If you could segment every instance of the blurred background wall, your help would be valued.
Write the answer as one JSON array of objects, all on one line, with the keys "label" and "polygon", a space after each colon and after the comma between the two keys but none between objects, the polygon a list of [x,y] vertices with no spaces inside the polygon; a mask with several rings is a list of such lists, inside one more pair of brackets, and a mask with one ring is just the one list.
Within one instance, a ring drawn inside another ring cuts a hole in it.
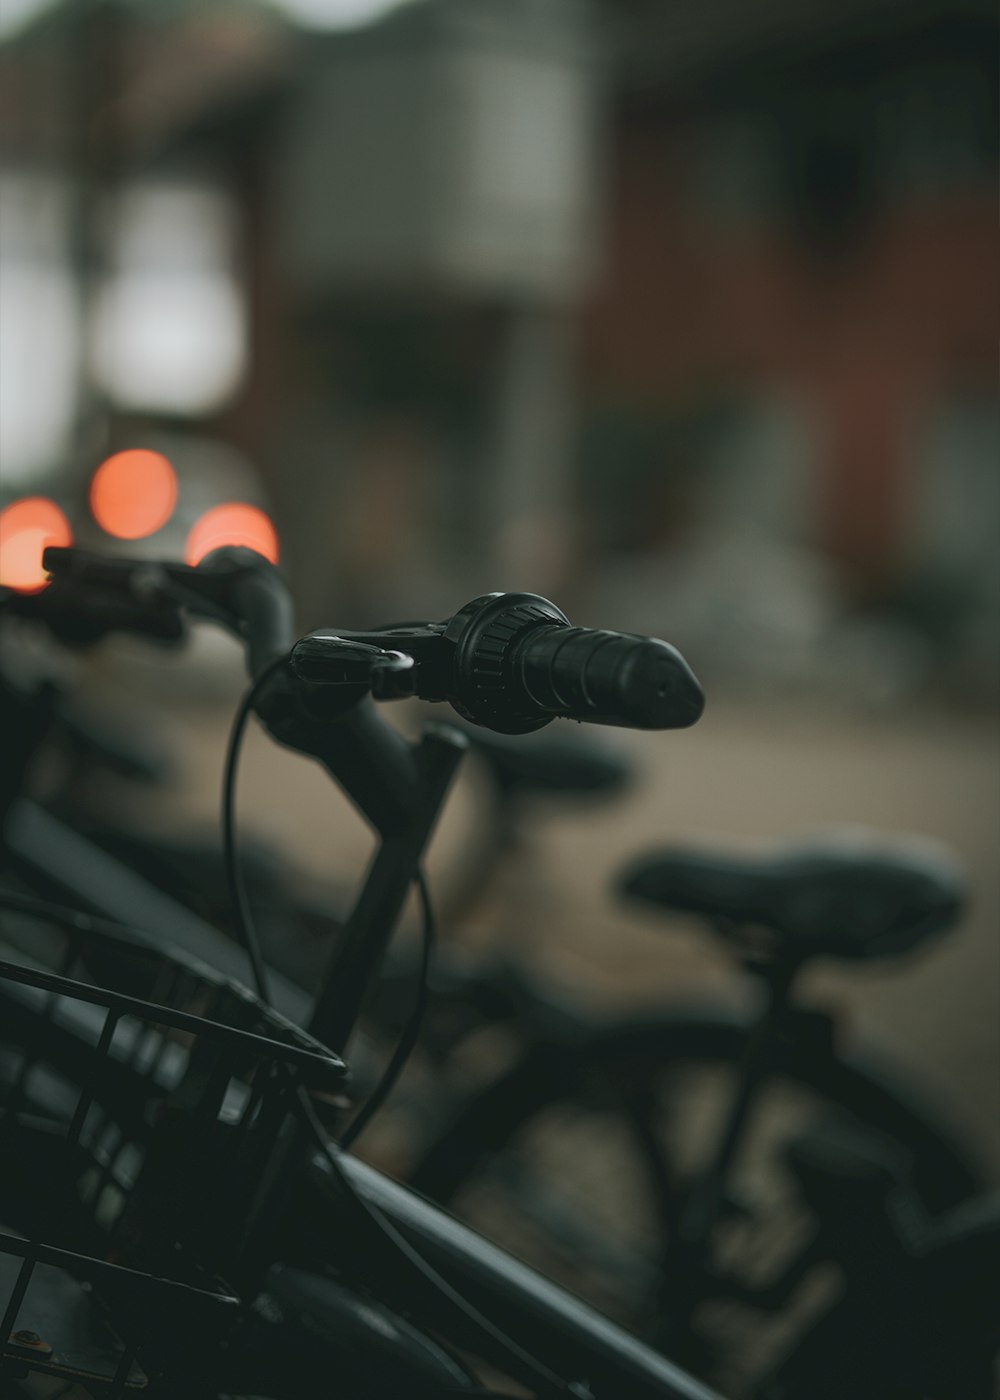
[{"label": "blurred background wall", "polygon": [[603,614],[637,598],[636,627],[673,628],[723,667],[806,670],[818,663],[818,638],[884,630],[903,687],[950,677],[964,691],[997,691],[997,419],[995,400],[995,16],[972,3],[756,4],[549,0],[289,0],[283,4],[5,0],[2,63],[3,344],[1,433],[7,494],[57,479],[72,494],[109,449],[157,438],[191,479],[246,472],[273,507],[303,609],[313,618],[335,604],[383,615],[419,583],[429,603],[445,608],[456,587],[568,587]]},{"label": "blurred background wall", "polygon": [[[948,1045],[954,1082],[978,1075],[981,1105],[996,1104],[985,1067],[996,1053],[998,697],[1000,693],[1000,426],[996,398],[996,12],[971,0],[703,0],[698,6],[640,0],[3,0],[0,55],[0,453],[2,500],[47,491],[69,510],[82,543],[100,538],[84,507],[90,473],[109,452],[138,445],[166,453],[181,480],[176,515],[138,548],[174,554],[205,507],[236,498],[272,512],[304,627],[448,613],[474,592],[513,587],[552,593],[575,620],[667,635],[688,653],[715,703],[681,774],[650,759],[659,797],[621,826],[623,849],[661,831],[768,836],[836,818],[930,830],[959,846],[978,883],[977,932],[954,964],[954,1018],[925,1051]],[[919,1054],[928,1017],[904,1010],[898,1023]],[[566,890],[590,889],[579,865],[566,865]]]}]

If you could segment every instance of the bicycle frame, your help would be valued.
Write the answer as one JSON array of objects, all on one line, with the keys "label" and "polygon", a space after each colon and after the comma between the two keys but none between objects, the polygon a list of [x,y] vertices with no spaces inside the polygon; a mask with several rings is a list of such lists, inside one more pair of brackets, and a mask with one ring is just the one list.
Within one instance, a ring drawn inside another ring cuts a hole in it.
[{"label": "bicycle frame", "polygon": [[[355,1158],[343,1154],[339,1162],[354,1191],[400,1231],[438,1272],[478,1309],[559,1372],[585,1377],[599,1395],[645,1400],[656,1396],[679,1400],[718,1400],[716,1393],[582,1303],[423,1199]],[[302,1212],[313,1231],[331,1230],[341,1242],[349,1225],[328,1162],[322,1157],[313,1157],[307,1176],[313,1193]],[[401,1294],[409,1311],[429,1328],[465,1331],[481,1351],[482,1338],[444,1298],[422,1282],[401,1280]],[[508,1354],[497,1348],[492,1359],[513,1372]]]}]

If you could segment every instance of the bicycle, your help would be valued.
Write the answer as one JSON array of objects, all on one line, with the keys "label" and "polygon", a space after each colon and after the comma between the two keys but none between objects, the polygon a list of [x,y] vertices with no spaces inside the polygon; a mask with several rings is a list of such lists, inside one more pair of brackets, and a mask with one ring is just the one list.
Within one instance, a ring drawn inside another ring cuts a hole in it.
[{"label": "bicycle", "polygon": [[[445,627],[431,627],[409,642],[417,657],[356,638],[313,637],[292,648],[286,597],[275,575],[242,557],[227,556],[197,570],[164,564],[152,579],[149,566],[52,552],[46,559],[54,571],[72,569],[79,581],[129,591],[136,571],[146,590],[216,617],[244,635],[255,682],[241,709],[227,772],[229,852],[237,738],[253,706],[280,742],[321,757],[384,838],[348,926],[334,974],[321,990],[313,1022],[329,1040],[346,1043],[419,860],[463,746],[451,730],[434,729],[412,746],[378,719],[370,695],[426,693],[472,706],[491,723],[540,723],[558,711],[650,727],[693,722],[701,696],[683,661],[665,644],[574,629],[544,600],[480,599]],[[344,1353],[316,1339],[316,1320],[365,1339],[367,1356],[380,1356],[409,1394],[470,1394],[473,1374],[450,1350],[429,1342],[413,1355],[427,1329],[518,1378],[538,1395],[596,1394],[707,1397],[708,1390],[415,1198],[332,1147],[300,1082],[267,1111],[286,1125],[278,1135],[279,1163],[267,1161],[269,1184],[249,1169],[242,1177],[265,1223],[263,1238],[229,1240],[224,1224],[209,1230],[211,1250],[197,1232],[184,1229],[181,1249],[203,1271],[214,1253],[253,1285],[275,1239],[288,1241],[283,1271],[265,1270],[267,1308],[237,1309],[240,1326],[221,1337],[198,1331],[198,1377],[181,1377],[185,1395],[248,1388],[276,1396],[305,1394]],[[221,1109],[236,1078],[228,1061],[207,1074],[198,1054],[186,1053],[168,1090],[167,1126],[182,1124],[179,1138],[148,1133],[148,1154],[134,1185],[161,1187],[191,1141],[190,1114],[218,1138]],[[64,1063],[82,1048],[65,1037],[61,1006],[67,1000],[176,1028],[196,1040],[219,1036],[202,1017],[67,979],[31,967],[4,971],[5,980],[55,996],[60,1012],[48,1019],[39,1007],[21,1021],[50,1053],[44,1032],[57,1025]],[[57,1247],[4,1245],[6,1252],[25,1258],[21,1281],[40,1261],[84,1270],[140,1337],[115,1352],[115,1373],[98,1381],[105,1393],[123,1394],[132,1385],[128,1348],[145,1346],[160,1392],[167,1395],[180,1375],[147,1311],[123,1305],[124,1282],[111,1283],[99,1259],[68,1261]],[[119,1076],[114,1027],[106,1017],[95,1048],[108,1068],[97,1088],[77,1098],[67,1127],[79,1144],[91,1104],[136,1116],[135,1084]],[[530,610],[506,638],[542,695],[524,689],[524,675],[483,677],[479,641],[495,639],[488,626],[510,607]],[[54,1374],[55,1362],[32,1351],[33,1341],[10,1342],[19,1305],[16,1293],[3,1318],[4,1364]],[[29,1076],[14,1079],[29,1108],[58,1123],[66,1108],[47,1098]],[[337,1079],[341,1061],[316,1042],[295,1043],[309,1066]],[[224,1143],[262,1145],[253,1121],[238,1117]],[[294,1057],[273,1034],[258,1053],[281,1064]],[[173,1258],[177,1239],[153,1229],[157,1259]],[[593,688],[564,698],[545,683],[578,684],[586,674]],[[266,990],[266,974],[248,932],[247,946],[259,990]],[[89,921],[82,928],[88,942],[103,947],[110,932]],[[34,1180],[23,1183],[30,1203],[44,1210],[45,1194]],[[105,974],[118,975],[129,961],[118,954],[101,959]],[[393,1327],[392,1304],[404,1307],[412,1322]],[[162,1102],[163,1087],[152,1073],[142,1080]],[[241,992],[237,1000],[261,1016],[260,1002]],[[358,1302],[359,1282],[371,1288],[375,1304]],[[287,1165],[286,1192],[261,1189],[282,1178]],[[374,1395],[364,1371],[349,1380]],[[333,1260],[344,1271],[341,1281],[324,1274]],[[304,1334],[317,1343],[309,1357],[301,1354]],[[18,1140],[33,1125],[17,1121]],[[275,1316],[279,1303],[296,1322]]]},{"label": "bicycle", "polygon": [[[413,1183],[479,1227],[505,1215],[505,1238],[556,1278],[572,1277],[627,1325],[664,1345],[729,1396],[889,1396],[898,1377],[872,1362],[871,1377],[835,1370],[830,1358],[854,1354],[883,1301],[865,1273],[866,1251],[879,1239],[899,1292],[933,1296],[934,1265],[920,1261],[948,1245],[992,1297],[987,1269],[998,1264],[997,1220],[969,1159],[911,1091],[841,1045],[835,1016],[822,1007],[796,1007],[792,994],[801,971],[815,958],[889,959],[944,933],[959,916],[964,890],[954,863],[920,843],[887,850],[830,839],[752,858],[681,849],[658,851],[636,861],[619,877],[622,893],[658,910],[699,914],[762,989],[758,1010],[742,1014],[678,1007],[671,1017],[661,1007],[604,1037],[567,1043],[562,1057],[526,1055],[456,1119],[410,1176]],[[593,1184],[586,1200],[546,1209],[546,1186],[564,1160],[576,1163],[583,1143],[600,1141],[642,1205],[609,1250],[609,1190]],[[988,1397],[981,1356],[977,1387],[960,1393]],[[842,1390],[822,1388],[826,1373],[839,1374]],[[531,1163],[545,1150],[544,1180]],[[617,1281],[624,1276],[633,1286],[623,1297]],[[977,1229],[962,1224],[982,1212]],[[910,1344],[922,1332],[911,1320]]]},{"label": "bicycle", "polygon": [[[705,1259],[706,1236],[731,1229],[741,1203],[722,1198],[718,1179],[716,1212],[701,1229],[700,1259],[677,1253],[679,1177],[684,1173],[674,1143],[656,1142],[657,1119],[663,1112],[664,1084],[668,1107],[684,1099],[676,1084],[687,1073],[726,1072],[743,1057],[757,1018],[667,1008],[623,1026],[553,1008],[510,1072],[467,1105],[417,1164],[411,1179],[425,1192],[468,1211],[476,1222],[477,1173],[494,1197],[491,1224],[496,1228],[498,1184],[505,1185],[503,1233],[548,1269],[565,1268],[573,1284],[629,1321],[662,1335],[662,1316],[673,1318],[672,1346],[689,1346],[691,1364],[716,1368],[739,1348],[692,1325],[694,1310],[706,1303],[694,1287],[667,1292],[658,1261],[620,1243],[621,1218],[594,1218],[594,1197],[585,1201],[589,1219],[559,1189],[580,1176],[579,1153],[571,1158],[571,1173],[550,1149],[543,1171],[525,1162],[520,1151],[527,1131],[553,1134],[545,1114],[575,1112],[587,1123],[589,1142],[601,1140],[593,1130],[595,1113],[627,1133],[627,1165],[638,1166],[637,1190],[650,1198],[656,1239],[675,1279],[686,1271],[691,1281],[700,1280],[709,1303],[732,1294],[740,1280],[717,1278],[718,1267]],[[830,1018],[822,1012],[797,1010],[787,1005],[791,980],[782,986],[765,1029],[774,1042],[750,1074],[750,1094],[766,1085],[773,1099],[779,1078],[799,1090],[800,1101],[834,1109],[866,1128],[869,1139],[902,1145],[913,1159],[913,1186],[922,1209],[938,1213],[970,1195],[977,1187],[976,1176],[932,1116],[864,1062],[839,1054],[832,1043]],[[899,878],[910,895],[921,874],[918,862],[894,870],[891,862],[874,870],[876,886]],[[725,870],[702,869],[702,896],[716,923],[724,914],[712,905]],[[792,1289],[757,1295],[755,1328],[763,1315],[778,1314]],[[777,991],[787,968],[747,957],[747,964]],[[781,1160],[780,1144],[766,1141],[750,1150],[763,1165]],[[730,1154],[746,1124],[749,1096],[738,1121],[729,1123]],[[955,911],[955,891],[944,882],[951,902],[935,914],[941,927]],[[747,1384],[748,1368],[744,1362],[726,1384]],[[780,1223],[774,1208],[760,1212],[766,1226]],[[511,1230],[524,1221],[537,1238]],[[839,866],[840,881],[851,872],[851,860]],[[692,858],[682,872],[690,885]],[[664,884],[663,862],[653,870]],[[771,870],[772,891],[782,885]]]}]

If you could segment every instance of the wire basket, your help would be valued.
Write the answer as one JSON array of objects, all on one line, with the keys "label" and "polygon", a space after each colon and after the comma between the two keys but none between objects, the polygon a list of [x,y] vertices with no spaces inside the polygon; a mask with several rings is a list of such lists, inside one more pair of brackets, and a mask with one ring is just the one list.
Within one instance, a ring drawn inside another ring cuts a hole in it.
[{"label": "wire basket", "polygon": [[201,1375],[239,1317],[239,1305],[270,1258],[267,1250],[284,1196],[295,1138],[295,1098],[304,1091],[339,1102],[346,1072],[341,1060],[235,983],[176,952],[153,947],[64,913],[56,918],[64,944],[58,972],[0,960],[0,1375],[45,1372],[115,1398],[145,1390],[164,1374]]}]

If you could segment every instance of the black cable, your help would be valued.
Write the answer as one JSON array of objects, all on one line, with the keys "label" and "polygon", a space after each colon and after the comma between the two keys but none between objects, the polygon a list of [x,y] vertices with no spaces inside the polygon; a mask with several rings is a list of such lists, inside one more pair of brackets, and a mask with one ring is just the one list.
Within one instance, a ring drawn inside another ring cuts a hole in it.
[{"label": "black cable", "polygon": [[422,947],[417,992],[412,1010],[394,1051],[376,1086],[340,1136],[339,1145],[342,1150],[348,1150],[368,1125],[393,1089],[417,1042],[428,999],[428,980],[436,937],[433,910],[424,871],[418,869],[415,880],[422,908]]},{"label": "black cable", "polygon": [[542,1388],[538,1393],[556,1400],[592,1400],[590,1389],[582,1383],[568,1382],[530,1353],[471,1304],[423,1257],[378,1207],[363,1198],[341,1167],[338,1156],[316,1113],[307,1090],[300,1088],[295,1096],[305,1122],[330,1168],[339,1187],[352,1204],[412,1268],[484,1334],[516,1360],[522,1372],[531,1373]]},{"label": "black cable", "polygon": [[237,856],[235,830],[235,788],[239,755],[249,716],[261,691],[276,672],[287,664],[288,656],[281,656],[269,664],[257,677],[243,696],[230,730],[223,778],[222,811],[223,854],[236,934],[249,959],[258,997],[268,1008],[272,1005],[266,971],[251,914],[240,864]]},{"label": "black cable", "polygon": [[[269,665],[247,690],[236,713],[230,732],[224,769],[222,813],[224,859],[236,933],[249,958],[259,999],[267,1005],[271,1004],[266,972],[236,849],[235,820],[235,789],[239,757],[247,723],[255,701],[264,685],[288,659],[282,656]],[[422,950],[417,993],[414,1006],[390,1060],[370,1095],[347,1126],[339,1142],[345,1150],[353,1144],[382,1106],[398,1080],[417,1042],[427,1004],[428,978],[435,939],[435,924],[428,886],[423,872],[418,869],[415,878],[422,909]]]},{"label": "black cable", "polygon": [[[360,1196],[342,1170],[335,1151],[315,1111],[306,1088],[299,1088],[295,1098],[306,1124],[345,1195],[414,1270],[495,1343],[501,1347],[541,1384],[544,1394],[560,1400],[585,1400],[590,1391],[565,1381],[519,1345],[462,1297],[414,1248],[381,1211]],[[266,976],[235,849],[235,779],[242,740],[252,706],[264,684],[288,659],[281,656],[259,675],[243,697],[230,732],[223,781],[223,831],[225,862],[238,934],[250,960],[260,998],[269,1005]],[[418,1037],[427,995],[427,976],[434,939],[433,911],[424,874],[419,869],[415,877],[424,915],[420,985],[414,1008],[394,1053],[377,1086],[343,1136],[352,1142],[368,1123],[393,1086]]]}]

